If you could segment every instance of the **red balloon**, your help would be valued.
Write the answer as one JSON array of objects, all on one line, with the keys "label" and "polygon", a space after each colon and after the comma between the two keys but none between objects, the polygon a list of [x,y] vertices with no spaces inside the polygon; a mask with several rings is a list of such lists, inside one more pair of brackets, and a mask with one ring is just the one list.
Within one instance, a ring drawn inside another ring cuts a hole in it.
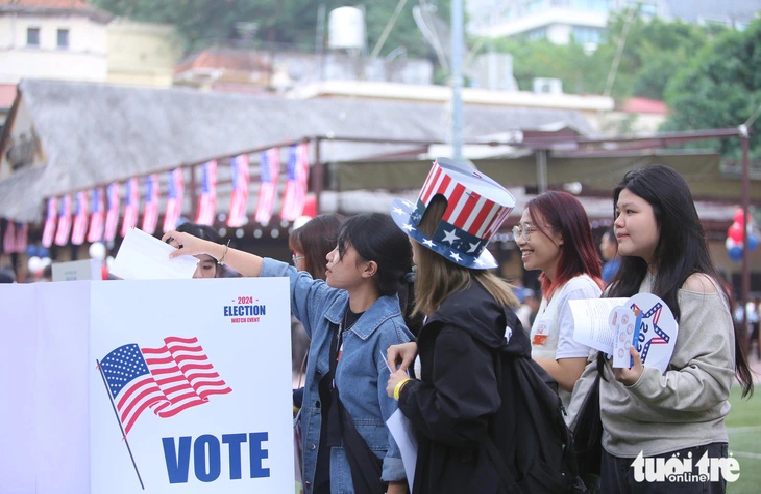
[{"label": "red balloon", "polygon": [[729,238],[738,243],[743,241],[743,232],[742,228],[739,223],[733,223],[729,228],[727,234]]},{"label": "red balloon", "polygon": [[737,209],[734,214],[734,223],[738,225],[742,225],[743,223],[743,210],[741,209]]}]

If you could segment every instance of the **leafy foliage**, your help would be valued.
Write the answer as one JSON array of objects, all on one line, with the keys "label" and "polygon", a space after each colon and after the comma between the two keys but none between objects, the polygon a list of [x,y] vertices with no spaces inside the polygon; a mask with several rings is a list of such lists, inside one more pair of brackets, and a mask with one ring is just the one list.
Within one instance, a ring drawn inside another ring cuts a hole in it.
[{"label": "leafy foliage", "polygon": [[[673,112],[664,126],[664,130],[679,130],[736,127],[751,117],[761,104],[761,53],[761,20],[757,20],[744,31],[725,31],[711,44],[704,47],[684,70],[680,71],[666,86],[666,101]],[[752,156],[761,156],[761,117],[752,126],[751,142]],[[727,139],[720,142],[722,154],[737,156],[739,152],[739,145],[736,139]]]},{"label": "leafy foliage", "polygon": [[556,45],[544,39],[530,40],[507,38],[498,40],[492,45],[495,51],[512,54],[514,58],[514,74],[521,89],[530,91],[533,77],[555,77],[563,80],[565,92],[579,94],[603,94],[625,24],[630,23],[611,92],[612,97],[623,98],[634,95],[662,100],[665,86],[670,78],[689,62],[690,58],[709,41],[708,30],[679,22],[667,23],[657,19],[646,21],[636,14],[631,17],[629,10],[611,15],[606,38],[591,53],[579,44]]},{"label": "leafy foliage", "polygon": [[[349,4],[343,0],[131,0],[92,0],[93,5],[136,21],[167,23],[174,25],[185,42],[186,51],[193,51],[205,48],[216,42],[224,42],[240,37],[236,23],[257,23],[256,39],[272,43],[281,43],[303,51],[315,51],[316,45],[319,7],[324,4],[326,14],[335,8]],[[413,19],[412,8],[417,2],[407,1],[380,53],[381,57],[402,45],[410,56],[421,57],[431,55]],[[367,32],[367,52],[371,51],[397,6],[397,0],[353,0],[350,5],[364,8]],[[437,1],[439,16],[448,20],[450,0]],[[327,18],[325,20],[323,40],[327,38]]]}]

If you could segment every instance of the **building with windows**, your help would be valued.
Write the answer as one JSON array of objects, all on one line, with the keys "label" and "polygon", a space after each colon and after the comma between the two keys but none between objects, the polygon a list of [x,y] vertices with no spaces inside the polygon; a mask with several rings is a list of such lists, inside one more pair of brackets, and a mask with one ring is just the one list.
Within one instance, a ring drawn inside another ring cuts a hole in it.
[{"label": "building with windows", "polygon": [[531,39],[544,38],[559,44],[574,42],[582,44],[599,43],[604,37],[609,14],[630,7],[638,7],[643,17],[657,17],[667,21],[680,21],[700,25],[717,24],[741,30],[756,17],[761,8],[759,0],[728,0],[720,2],[713,0],[470,0],[468,4],[470,20],[468,28],[472,35],[494,38],[509,36],[521,36]]},{"label": "building with windows", "polygon": [[111,14],[95,8],[83,0],[0,0],[0,84],[16,84],[23,78],[34,78],[76,81],[105,82],[107,73],[107,62],[106,25],[114,18]]}]

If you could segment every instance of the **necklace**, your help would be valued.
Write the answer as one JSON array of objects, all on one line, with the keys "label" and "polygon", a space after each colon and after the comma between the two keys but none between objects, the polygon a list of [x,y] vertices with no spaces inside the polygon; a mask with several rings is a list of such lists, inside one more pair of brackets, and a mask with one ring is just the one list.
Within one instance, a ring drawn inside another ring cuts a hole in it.
[{"label": "necklace", "polygon": [[342,327],[342,331],[345,332],[349,330],[358,320],[362,314],[356,314],[352,313],[352,316],[357,316],[356,318],[352,317],[353,320],[349,324],[349,317],[350,309],[347,308],[343,318]]}]

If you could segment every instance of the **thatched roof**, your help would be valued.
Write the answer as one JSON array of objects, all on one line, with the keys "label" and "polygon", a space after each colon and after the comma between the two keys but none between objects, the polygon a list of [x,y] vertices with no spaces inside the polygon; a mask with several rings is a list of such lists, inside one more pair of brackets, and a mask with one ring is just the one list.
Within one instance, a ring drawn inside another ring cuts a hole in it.
[{"label": "thatched roof", "polygon": [[[379,139],[413,139],[445,141],[450,130],[448,118],[449,107],[436,103],[342,98],[291,100],[269,95],[249,95],[201,92],[182,88],[158,89],[94,84],[27,80],[20,83],[17,105],[23,104],[31,118],[46,158],[44,166],[20,171],[0,183],[0,216],[19,221],[41,222],[44,197],[77,191],[185,164],[194,164],[210,159],[317,135],[338,135]],[[551,126],[565,126],[587,136],[593,131],[580,112],[467,104],[464,110],[464,137],[468,139],[513,130],[535,130]],[[356,159],[393,152],[387,145],[336,145],[323,147],[321,161]]]}]

